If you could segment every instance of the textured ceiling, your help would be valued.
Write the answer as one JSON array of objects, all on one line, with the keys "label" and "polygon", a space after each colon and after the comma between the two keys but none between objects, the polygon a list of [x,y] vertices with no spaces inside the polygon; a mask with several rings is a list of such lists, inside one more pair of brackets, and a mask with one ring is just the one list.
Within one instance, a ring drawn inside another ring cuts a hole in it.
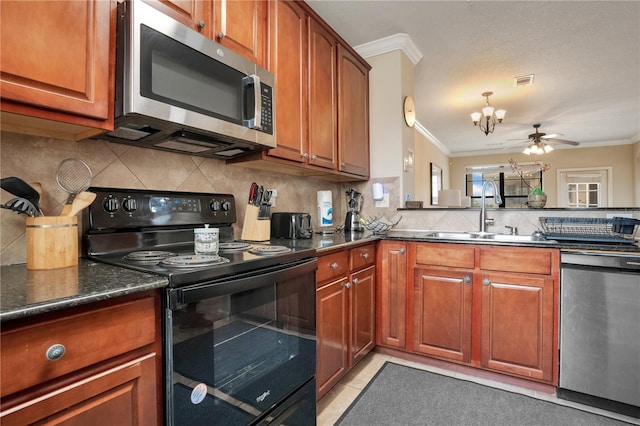
[{"label": "textured ceiling", "polygon": [[[415,97],[417,120],[453,156],[521,151],[526,144],[512,139],[526,139],[535,123],[541,123],[540,132],[563,134],[560,138],[580,142],[580,147],[631,143],[640,140],[640,1],[351,1],[307,0],[309,4],[353,47],[400,33],[407,33],[423,56],[416,66]],[[487,136],[472,125],[469,114],[482,108],[484,101],[481,92],[493,91],[490,101],[493,107],[507,109],[506,120]],[[515,87],[513,78],[529,74],[535,74],[534,85]],[[557,148],[571,148],[566,145],[553,145]]]}]

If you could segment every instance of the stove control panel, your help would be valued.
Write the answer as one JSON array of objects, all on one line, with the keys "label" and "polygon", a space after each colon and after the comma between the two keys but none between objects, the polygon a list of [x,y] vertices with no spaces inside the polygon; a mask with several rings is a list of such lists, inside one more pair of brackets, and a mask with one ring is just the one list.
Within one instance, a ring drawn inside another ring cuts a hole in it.
[{"label": "stove control panel", "polygon": [[213,225],[229,225],[236,222],[236,212],[234,196],[230,194],[191,193],[185,192],[103,188],[93,187],[88,190],[97,194],[96,201],[84,211],[89,229],[98,230],[113,230],[131,228],[184,226],[208,224]]}]

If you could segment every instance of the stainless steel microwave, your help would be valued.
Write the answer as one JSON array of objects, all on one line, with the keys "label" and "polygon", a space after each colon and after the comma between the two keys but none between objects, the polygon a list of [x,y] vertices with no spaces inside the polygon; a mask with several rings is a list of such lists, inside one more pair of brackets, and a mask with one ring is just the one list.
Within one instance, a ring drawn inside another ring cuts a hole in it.
[{"label": "stainless steel microwave", "polygon": [[201,156],[228,159],[275,147],[274,75],[254,63],[205,37],[140,0],[128,0],[118,5],[115,118],[114,130],[93,138],[142,147],[166,150]]}]

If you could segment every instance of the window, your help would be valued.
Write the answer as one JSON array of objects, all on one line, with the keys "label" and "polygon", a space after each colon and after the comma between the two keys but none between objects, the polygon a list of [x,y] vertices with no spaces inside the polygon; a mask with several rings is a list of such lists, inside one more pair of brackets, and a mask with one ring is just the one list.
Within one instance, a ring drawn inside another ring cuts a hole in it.
[{"label": "window", "polygon": [[567,186],[568,206],[574,208],[597,207],[600,205],[599,197],[600,195],[600,183],[568,183]]},{"label": "window", "polygon": [[466,195],[471,197],[471,203],[472,207],[481,207],[481,189],[484,181],[488,179],[493,179],[498,186],[503,202],[500,206],[493,204],[493,191],[489,187],[485,195],[487,196],[486,205],[491,207],[508,208],[526,208],[527,197],[531,190],[537,186],[542,187],[542,172],[539,167],[522,170],[522,177],[517,173],[512,171],[509,165],[501,165],[497,166],[479,166],[467,167],[466,182]]}]

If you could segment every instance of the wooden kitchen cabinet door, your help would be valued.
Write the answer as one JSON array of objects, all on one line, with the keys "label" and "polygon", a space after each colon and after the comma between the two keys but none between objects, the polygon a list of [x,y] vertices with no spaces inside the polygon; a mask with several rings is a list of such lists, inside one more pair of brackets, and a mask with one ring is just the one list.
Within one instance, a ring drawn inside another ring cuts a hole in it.
[{"label": "wooden kitchen cabinet door", "polygon": [[213,0],[213,36],[214,40],[266,69],[266,58],[268,38],[268,0]]},{"label": "wooden kitchen cabinet door", "polygon": [[151,354],[115,367],[21,404],[1,413],[0,422],[5,426],[35,424],[93,425],[108,424],[131,425],[158,425],[157,411],[156,354]]},{"label": "wooden kitchen cabinet door", "polygon": [[77,0],[59,1],[2,1],[1,25],[0,92],[2,100],[2,111],[96,128],[111,129],[113,125],[112,109],[113,95],[112,79],[110,68],[115,58],[115,41],[112,44],[112,33],[115,40],[115,31],[110,32],[112,7],[116,3],[108,1]]},{"label": "wooden kitchen cabinet door", "polygon": [[211,32],[212,30],[211,25],[208,25],[211,19],[211,0],[143,0],[147,3],[151,5],[165,14],[182,23],[192,29],[200,33],[207,38],[212,38]]},{"label": "wooden kitchen cabinet door", "polygon": [[416,268],[414,272],[413,317],[413,350],[423,354],[465,363],[469,363],[471,354],[471,328],[473,271],[454,270],[431,268]]},{"label": "wooden kitchen cabinet door", "polygon": [[317,347],[317,361],[316,372],[317,394],[315,398],[319,399],[341,379],[348,369],[349,323],[349,295],[348,280],[345,276],[318,289],[316,295]]},{"label": "wooden kitchen cabinet door", "polygon": [[408,265],[407,255],[407,243],[391,241],[381,241],[378,249],[377,264],[379,269],[376,293],[377,305],[377,344],[399,349],[405,349],[406,345],[407,284]]},{"label": "wooden kitchen cabinet door", "polygon": [[268,151],[265,155],[301,163],[306,162],[304,155],[307,151],[307,15],[297,3],[279,0],[270,2],[270,37],[271,41],[270,52],[269,69],[275,76],[275,93],[276,107],[275,126],[277,147]]},{"label": "wooden kitchen cabinet door", "polygon": [[553,380],[554,339],[554,283],[552,277],[539,277],[521,274],[497,273],[486,273],[481,275],[482,295],[482,318],[481,363],[486,368],[550,382]]},{"label": "wooden kitchen cabinet door", "polygon": [[351,275],[351,352],[349,365],[352,366],[367,354],[375,345],[375,267],[373,266]]},{"label": "wooden kitchen cabinet door", "polygon": [[313,165],[337,170],[337,120],[336,103],[337,41],[326,28],[321,25],[315,20],[310,18],[309,23],[309,119],[308,162]]},{"label": "wooden kitchen cabinet door", "polygon": [[369,178],[370,167],[369,160],[369,92],[368,69],[361,61],[347,49],[339,44],[338,49],[338,127],[339,171]]}]

